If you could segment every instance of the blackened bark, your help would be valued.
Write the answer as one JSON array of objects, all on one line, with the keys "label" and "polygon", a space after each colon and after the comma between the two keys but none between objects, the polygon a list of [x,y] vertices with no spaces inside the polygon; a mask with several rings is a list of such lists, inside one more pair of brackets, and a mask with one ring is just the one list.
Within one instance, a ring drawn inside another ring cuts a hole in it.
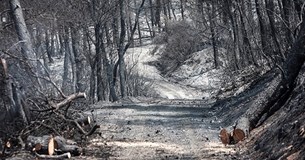
[{"label": "blackened bark", "polygon": [[101,44],[104,43],[100,40],[102,40],[101,33],[101,26],[98,22],[96,25],[95,23],[95,29],[96,45],[95,49],[96,53],[96,65],[97,87],[97,99],[98,101],[105,100],[105,95],[103,93],[104,87],[103,89],[103,84],[102,67],[102,61]]},{"label": "blackened bark", "polygon": [[154,17],[155,14],[154,13],[152,0],[149,0],[150,11],[151,21],[151,25],[152,31],[151,36],[152,34],[152,38],[155,37],[155,32],[154,28],[155,24],[155,15]]},{"label": "blackened bark", "polygon": [[[183,21],[185,19],[184,10],[184,0],[180,0],[180,8],[182,19]],[[214,2],[214,1],[213,0],[213,2]]]},{"label": "blackened bark", "polygon": [[167,4],[166,0],[162,0],[163,7],[163,11],[165,18],[168,18],[167,9],[166,5],[167,7],[166,3]]},{"label": "blackened bark", "polygon": [[30,117],[30,115],[27,107],[24,101],[25,98],[23,93],[19,91],[19,87],[18,87],[14,84],[9,76],[7,64],[5,59],[0,58],[0,107],[3,111],[0,115],[0,119],[2,122],[5,121],[13,121],[17,118],[21,118],[24,124],[28,124]]},{"label": "blackened bark", "polygon": [[161,0],[156,0],[155,16],[155,23],[158,28],[159,33],[161,30]]},{"label": "blackened bark", "polygon": [[267,12],[267,15],[269,20],[271,32],[273,42],[275,46],[276,47],[273,47],[275,51],[275,55],[278,55],[277,62],[278,63],[283,62],[286,58],[286,57],[282,51],[281,46],[276,34],[277,33],[275,23],[274,11],[275,12],[274,8],[274,4],[273,0],[265,0]]},{"label": "blackened bark", "polygon": [[245,24],[245,19],[244,21],[246,15],[244,7],[245,7],[244,1],[240,0],[238,1],[242,4],[241,5],[236,7],[238,7],[240,17],[241,31],[243,43],[244,53],[246,58],[245,61],[247,61],[249,66],[250,65],[255,64],[255,66],[259,66],[258,65],[255,58],[254,59],[254,54],[250,42],[247,31]]},{"label": "blackened bark", "polygon": [[[111,64],[108,59],[104,44],[102,42],[101,46],[102,44],[101,48],[103,61],[103,65],[106,72],[108,84],[110,95],[109,99],[111,100],[109,101],[117,101],[119,98],[117,96],[115,88],[115,84],[113,80],[113,68]],[[103,25],[105,26],[104,30],[105,30],[105,33],[109,32],[107,27],[106,26],[107,25]],[[101,37],[103,37],[103,32],[101,32]]]},{"label": "blackened bark", "polygon": [[51,43],[50,41],[51,44],[50,49],[52,57],[56,56],[56,47],[54,37],[54,32],[52,29],[50,32],[50,37]]},{"label": "blackened bark", "polygon": [[282,0],[283,12],[282,16],[283,14],[284,23],[283,21],[284,25],[283,25],[285,28],[285,33],[287,41],[287,43],[288,43],[286,48],[289,48],[292,44],[294,40],[292,39],[294,39],[293,35],[291,31],[291,26],[290,17],[291,11],[289,11],[293,8],[291,6],[292,4],[290,0]]},{"label": "blackened bark", "polygon": [[[128,6],[126,10],[128,10],[126,17],[127,21],[128,19],[127,24],[127,28],[126,26],[127,30],[126,30],[127,32],[127,39],[131,39],[133,46],[134,44],[134,38],[132,37],[130,37],[132,29],[132,15],[131,6],[130,8],[131,3],[130,0],[128,0],[127,3],[128,3],[127,6]],[[134,5],[136,6],[136,2]]]},{"label": "blackened bark", "polygon": [[219,60],[218,60],[219,58],[217,46],[217,42],[216,42],[217,40],[216,33],[215,29],[216,31],[216,23],[215,25],[216,17],[216,13],[214,1],[212,1],[211,4],[207,4],[208,6],[210,26],[211,35],[213,50],[214,60],[214,64],[215,68],[219,68]]},{"label": "blackened bark", "polygon": [[256,11],[258,18],[259,25],[260,31],[261,42],[262,48],[263,53],[269,56],[270,58],[271,56],[269,52],[272,51],[268,48],[271,48],[267,45],[268,43],[268,39],[265,27],[266,26],[264,21],[263,18],[263,14],[262,16],[260,5],[258,0],[255,0],[256,10]]},{"label": "blackened bark", "polygon": [[119,2],[120,14],[120,21],[121,27],[120,25],[121,30],[120,35],[118,52],[119,56],[119,70],[120,84],[121,96],[122,98],[126,96],[126,87],[125,70],[124,52],[125,39],[126,35],[125,17],[124,10],[124,0],[120,0]]},{"label": "blackened bark", "polygon": [[62,56],[64,56],[65,50],[64,40],[62,39],[64,39],[63,36],[62,30],[61,28],[59,35],[58,34],[59,40],[59,54],[60,58]]},{"label": "blackened bark", "polygon": [[105,30],[105,34],[107,42],[107,46],[110,47],[111,47],[112,43],[109,29],[108,28],[107,21],[105,24],[104,22],[104,27],[103,27]]},{"label": "blackened bark", "polygon": [[227,14],[228,14],[230,21],[232,29],[231,28],[231,33],[233,40],[233,58],[234,62],[232,62],[233,64],[234,70],[238,70],[240,68],[238,60],[238,28],[237,23],[234,17],[235,17],[234,15],[235,13],[231,11],[232,3],[232,1],[231,0],[227,0],[226,2],[225,0],[225,9]]},{"label": "blackened bark", "polygon": [[[130,39],[129,39],[127,44],[125,45],[124,46],[125,36],[125,32],[122,32],[124,29],[122,30],[123,25],[125,29],[125,20],[123,18],[122,20],[122,15],[124,15],[124,13],[121,13],[121,31],[120,37],[119,44],[118,48],[119,60],[115,63],[113,71],[113,82],[115,85],[117,74],[117,69],[121,64],[119,63],[122,63],[121,58],[123,58],[125,53],[126,53],[127,49],[130,47],[131,43]],[[142,0],[141,4],[137,11],[134,25],[131,33],[131,37],[133,37],[136,30],[136,28],[139,22],[139,15],[142,10],[143,6],[144,6],[145,0]],[[119,68],[120,80],[122,79],[121,74],[126,74],[121,72]],[[121,5],[120,7],[122,7]],[[122,23],[123,21],[124,23]],[[124,64],[124,61],[123,62]],[[125,67],[125,64],[124,65]],[[125,81],[125,78],[124,79]]]},{"label": "blackened bark", "polygon": [[[19,0],[10,0],[9,3],[10,3],[10,7],[12,14],[12,18],[14,22],[16,32],[18,36],[18,39],[20,43],[22,56],[22,59],[26,61],[30,65],[24,66],[24,67],[27,72],[28,70],[28,74],[34,73],[34,77],[29,75],[29,79],[33,82],[31,83],[38,86],[41,88],[41,84],[38,78],[34,78],[35,76],[38,77],[37,74],[38,74],[37,69],[37,63],[36,56],[34,52],[29,32],[28,31],[23,14],[23,12]],[[28,85],[29,83],[25,84]]]},{"label": "blackened bark", "polygon": [[64,46],[62,47],[65,47],[64,60],[64,71],[62,77],[63,80],[62,85],[62,89],[64,93],[71,93],[71,91],[72,90],[68,89],[72,87],[68,87],[72,84],[69,85],[69,67],[71,66],[70,59],[71,59],[70,57],[71,53],[70,48],[70,44],[69,31],[69,27],[65,27],[64,30]]},{"label": "blackened bark", "polygon": [[75,82],[76,92],[84,92],[86,88],[85,86],[86,86],[84,81],[85,75],[84,69],[85,63],[83,54],[81,53],[80,44],[80,39],[81,35],[79,30],[76,28],[71,28],[72,46],[74,56],[75,68]]},{"label": "blackened bark", "polygon": [[167,1],[166,5],[168,12],[168,17],[170,21],[172,19],[171,14],[171,0],[165,0]]},{"label": "blackened bark", "polygon": [[49,61],[47,62],[51,63],[55,62],[54,61],[52,57],[52,50],[50,45],[50,41],[49,32],[48,30],[45,30],[45,44],[47,56]]},{"label": "blackened bark", "polygon": [[90,68],[91,70],[90,75],[89,94],[89,98],[91,103],[94,103],[96,99],[96,66],[96,54],[92,53],[92,49],[91,47],[92,41],[91,43],[89,36],[90,38],[90,33],[88,29],[84,29],[84,33],[86,38],[84,38],[85,42],[88,47],[88,54],[87,52],[86,57],[89,62]]},{"label": "blackened bark", "polygon": [[2,113],[0,114],[0,118],[1,122],[5,121],[6,120],[11,121],[15,118],[13,117],[17,117],[17,110],[15,107],[12,92],[12,86],[11,82],[9,78],[6,61],[5,59],[0,58],[0,105]]},{"label": "blackened bark", "polygon": [[302,11],[302,6],[303,2],[300,0],[293,0],[295,8],[298,14],[300,20],[301,19]]},{"label": "blackened bark", "polygon": [[138,37],[139,41],[139,45],[142,46],[142,33],[141,32],[140,23],[137,23]]}]

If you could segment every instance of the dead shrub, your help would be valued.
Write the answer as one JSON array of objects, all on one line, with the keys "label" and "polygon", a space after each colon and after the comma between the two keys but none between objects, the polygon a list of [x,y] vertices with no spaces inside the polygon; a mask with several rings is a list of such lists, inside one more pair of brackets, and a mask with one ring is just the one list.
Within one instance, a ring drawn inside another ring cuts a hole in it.
[{"label": "dead shrub", "polygon": [[174,71],[180,66],[184,63],[185,60],[189,58],[189,55],[196,51],[196,47],[201,41],[201,39],[195,28],[185,21],[180,21],[176,22],[168,22],[164,29],[164,34],[163,32],[160,36],[155,39],[155,43],[165,42],[165,47],[161,56],[159,59],[160,65],[159,70],[160,70],[162,74],[167,74],[167,75]]}]

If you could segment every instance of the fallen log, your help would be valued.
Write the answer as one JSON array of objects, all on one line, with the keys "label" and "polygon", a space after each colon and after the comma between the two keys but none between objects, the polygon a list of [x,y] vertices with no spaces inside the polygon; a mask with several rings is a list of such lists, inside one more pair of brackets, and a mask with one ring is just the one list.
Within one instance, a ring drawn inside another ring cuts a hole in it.
[{"label": "fallen log", "polygon": [[238,128],[234,129],[232,133],[233,140],[234,141],[230,143],[235,144],[239,142],[244,140],[246,136],[245,137],[245,132],[241,129]]},{"label": "fallen log", "polygon": [[230,142],[230,135],[224,127],[220,132],[219,137],[221,141],[225,146],[229,144]]},{"label": "fallen log", "polygon": [[[25,147],[29,150],[37,152],[39,154],[46,154],[50,155],[55,154],[60,154],[69,152],[71,155],[76,156],[80,155],[81,153],[81,148],[76,145],[76,142],[72,141],[73,140],[68,140],[60,136],[56,136],[54,137],[47,135],[41,137],[29,136],[26,141],[27,147]],[[51,146],[50,144],[51,142]]]},{"label": "fallen log", "polygon": [[53,155],[55,151],[55,148],[56,150],[58,146],[54,144],[56,143],[57,145],[57,142],[55,141],[53,136],[51,135],[50,139],[49,137],[48,146],[48,153],[49,155]]},{"label": "fallen log", "polygon": [[48,145],[50,137],[49,135],[45,135],[41,137],[39,137],[29,136],[26,141],[26,149],[33,151],[35,151],[39,153],[43,153],[48,154]]},{"label": "fallen log", "polygon": [[71,157],[71,153],[67,152],[68,153],[59,154],[61,155],[43,155],[36,153],[35,154],[38,158],[47,159],[61,159],[66,158],[70,159]]},{"label": "fallen log", "polygon": [[50,103],[53,109],[57,110],[71,102],[75,99],[80,98],[86,98],[86,94],[84,93],[75,93],[71,95],[70,95],[62,101],[56,104],[52,103]]}]

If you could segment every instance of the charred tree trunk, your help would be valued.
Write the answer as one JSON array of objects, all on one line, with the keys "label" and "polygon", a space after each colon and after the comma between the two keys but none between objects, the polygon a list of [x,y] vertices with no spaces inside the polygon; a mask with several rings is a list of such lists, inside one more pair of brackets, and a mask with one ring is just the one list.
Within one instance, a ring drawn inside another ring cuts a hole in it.
[{"label": "charred tree trunk", "polygon": [[64,40],[63,36],[64,34],[63,33],[63,29],[61,29],[59,35],[58,34],[59,42],[59,55],[60,57],[64,56],[65,50],[65,48],[64,45],[65,47],[64,43],[63,38]]},{"label": "charred tree trunk", "polygon": [[[35,54],[33,48],[29,32],[28,31],[23,14],[20,2],[19,0],[10,0],[9,2],[12,15],[12,18],[14,22],[16,33],[17,33],[21,48],[21,59],[22,59],[28,64],[22,66],[27,73],[23,74],[32,82],[26,81],[28,82],[22,82],[22,87],[23,87],[27,90],[31,90],[31,88],[35,85],[39,87],[41,89],[42,87],[39,79],[38,78],[38,74],[37,59]],[[20,90],[19,92],[18,88],[14,88],[14,86],[10,86],[12,87],[12,89],[8,89],[7,94],[8,92],[9,96],[13,95],[14,109],[19,115],[22,119],[24,124],[28,123],[28,118],[30,118],[29,112],[24,112],[28,110],[28,109],[24,102],[23,97],[21,97]],[[12,84],[8,84],[5,86],[10,87],[7,85],[11,85]],[[9,117],[13,119],[17,117]]]},{"label": "charred tree trunk", "polygon": [[101,45],[103,42],[102,43],[101,30],[101,26],[98,22],[95,26],[95,32],[96,42],[95,46],[96,44],[95,50],[96,48],[96,60],[95,60],[97,64],[96,66],[97,86],[97,99],[98,101],[105,100],[105,96],[103,94],[103,89],[104,91],[103,84],[102,67],[102,60]]},{"label": "charred tree trunk", "polygon": [[21,118],[23,122],[23,123],[27,124],[29,120],[29,112],[25,112],[26,108],[23,98],[24,98],[20,93],[18,89],[13,83],[10,77],[9,76],[7,64],[5,59],[0,58],[0,106],[3,112],[0,115],[0,119],[2,122],[7,121],[12,121],[16,119],[17,118]]},{"label": "charred tree trunk", "polygon": [[273,0],[265,0],[267,12],[267,15],[269,20],[271,32],[272,39],[275,46],[274,49],[275,56],[276,54],[278,58],[276,60],[277,63],[279,63],[283,62],[286,58],[286,57],[282,51],[281,46],[276,34],[277,33],[275,23],[274,11],[275,12],[274,8],[274,4]]},{"label": "charred tree trunk", "polygon": [[214,60],[214,64],[215,68],[219,68],[219,55],[217,46],[217,42],[216,42],[217,40],[216,33],[215,29],[216,31],[216,23],[215,25],[216,17],[216,13],[214,1],[212,1],[211,4],[207,4],[208,6],[209,17],[210,25],[211,36],[213,49]]},{"label": "charred tree trunk", "polygon": [[52,57],[52,50],[50,45],[50,41],[49,32],[48,30],[45,30],[45,43],[46,51],[48,59],[49,64],[50,63],[53,63],[54,61]]},{"label": "charred tree trunk", "polygon": [[122,98],[126,96],[126,85],[125,68],[124,53],[124,49],[126,33],[125,19],[124,8],[124,0],[120,0],[119,2],[120,14],[120,18],[121,30],[120,35],[118,52],[119,56],[119,70],[120,84],[121,96]]},{"label": "charred tree trunk", "polygon": [[50,40],[51,45],[50,43],[50,49],[52,57],[56,56],[56,46],[54,38],[54,36],[55,36],[57,35],[53,32],[56,32],[52,29],[50,32],[50,38],[51,42]]},{"label": "charred tree trunk", "polygon": [[287,42],[287,47],[285,48],[289,48],[293,42],[294,38],[292,33],[291,26],[290,16],[292,7],[290,6],[292,6],[292,2],[289,0],[282,0],[283,12],[284,25],[285,29],[285,33],[287,41],[286,44]]},{"label": "charred tree trunk", "polygon": [[140,25],[140,24],[139,22],[137,26],[138,32],[139,45],[142,46],[142,35]]},{"label": "charred tree trunk", "polygon": [[[29,65],[28,66],[24,66],[25,70],[29,72],[28,74],[34,73],[34,77],[38,77],[37,74],[37,65],[36,56],[34,52],[31,40],[30,35],[27,28],[20,3],[20,1],[18,0],[11,0],[9,2],[10,4],[10,8],[12,12],[12,18],[14,22],[16,33],[17,33],[19,42],[20,42],[22,57],[25,61],[29,63]],[[33,78],[33,76],[29,76],[29,78],[32,82],[32,84],[37,85],[41,88],[41,86],[40,82],[38,78]]]},{"label": "charred tree trunk", "polygon": [[235,14],[234,11],[231,11],[232,3],[233,2],[228,0],[225,4],[226,6],[226,8],[225,9],[229,17],[232,29],[230,30],[233,41],[233,54],[232,52],[233,61],[231,65],[233,65],[233,69],[235,70],[239,70],[240,66],[239,67],[238,52],[238,28],[237,23],[234,17],[235,17],[234,14]]},{"label": "charred tree trunk", "polygon": [[269,56],[269,58],[272,58],[270,53],[271,51],[270,46],[268,46],[268,37],[266,31],[267,33],[265,26],[266,26],[263,17],[259,2],[258,0],[255,0],[256,10],[257,15],[258,19],[257,17],[259,23],[260,33],[261,41],[261,45],[263,53],[264,54],[265,54]]},{"label": "charred tree trunk", "polygon": [[0,114],[0,121],[2,121],[2,122],[6,120],[12,121],[14,119],[12,118],[17,116],[17,112],[15,107],[12,93],[12,85],[10,81],[7,69],[7,65],[5,59],[0,59],[0,106],[2,111],[5,111]]},{"label": "charred tree trunk", "polygon": [[[125,33],[126,35],[125,27],[124,12],[123,14],[122,10],[120,11],[121,19],[121,28],[120,37],[118,45],[118,50],[119,58],[117,62],[115,63],[113,71],[113,83],[115,84],[117,76],[117,68],[119,67],[120,80],[122,80],[125,82],[120,81],[121,91],[121,96],[124,97],[126,93],[125,92],[126,83],[125,74],[125,68],[124,55],[131,44],[131,40],[129,39],[127,44],[125,44]],[[145,0],[142,0],[141,4],[137,11],[133,28],[132,27],[131,37],[133,37],[139,22],[139,15],[142,10],[143,6],[144,6]],[[123,2],[124,1],[120,2],[120,9],[124,9],[123,8]],[[124,68],[121,68],[122,67]],[[123,87],[125,88],[122,88]]]},{"label": "charred tree trunk", "polygon": [[65,93],[71,93],[71,91],[68,86],[72,85],[70,84],[69,83],[69,68],[71,64],[70,63],[70,59],[71,59],[70,57],[71,53],[70,48],[69,33],[69,29],[70,28],[66,27],[64,29],[64,45],[65,49],[64,60],[64,70],[62,78],[63,80],[62,85],[62,89],[64,92]]},{"label": "charred tree trunk", "polygon": [[155,17],[154,19],[154,13],[152,0],[149,0],[150,9],[151,23],[151,29],[152,33],[151,31],[152,38],[155,37],[155,32],[154,28],[155,24],[155,19],[154,21]]},{"label": "charred tree trunk", "polygon": [[184,10],[184,0],[180,0],[180,8],[182,19],[183,21],[185,19]]},{"label": "charred tree trunk", "polygon": [[[115,83],[113,78],[114,74],[113,76],[113,68],[111,64],[108,59],[104,44],[100,44],[102,45],[101,49],[102,51],[103,65],[106,72],[108,84],[110,97],[110,101],[117,101],[118,99],[115,88],[115,84],[113,83]],[[107,26],[105,23],[104,28],[104,30],[107,38],[107,34],[109,31]],[[101,37],[103,37],[103,32],[101,32]]]},{"label": "charred tree trunk", "polygon": [[74,57],[75,69],[76,69],[74,74],[75,76],[75,84],[76,92],[81,92],[85,91],[85,84],[84,79],[85,75],[84,68],[85,64],[84,57],[81,52],[80,43],[80,39],[81,35],[79,30],[76,28],[72,28],[71,31],[72,42],[72,46]]},{"label": "charred tree trunk", "polygon": [[171,7],[170,3],[171,5],[171,0],[166,0],[166,4],[165,4],[167,9],[169,21],[170,20],[172,19],[171,12]]},{"label": "charred tree trunk", "polygon": [[247,61],[247,65],[250,65],[255,64],[255,66],[258,66],[257,62],[256,64],[256,59],[254,58],[254,54],[252,48],[247,31],[246,27],[245,20],[244,21],[246,15],[245,8],[245,2],[241,0],[238,1],[242,4],[239,6],[237,6],[239,11],[240,18],[241,30],[243,45],[243,50],[246,58],[245,61]]},{"label": "charred tree trunk", "polygon": [[155,16],[155,24],[158,28],[158,31],[161,32],[161,0],[156,0]]}]

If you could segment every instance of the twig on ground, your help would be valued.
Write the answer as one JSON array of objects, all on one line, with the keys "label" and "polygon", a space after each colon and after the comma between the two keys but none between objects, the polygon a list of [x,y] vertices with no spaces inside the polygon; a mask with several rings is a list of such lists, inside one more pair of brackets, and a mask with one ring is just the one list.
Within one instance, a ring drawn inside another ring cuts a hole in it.
[{"label": "twig on ground", "polygon": [[70,152],[64,153],[60,155],[41,155],[35,152],[35,154],[38,158],[49,159],[60,159],[67,158],[71,158],[71,153]]}]

